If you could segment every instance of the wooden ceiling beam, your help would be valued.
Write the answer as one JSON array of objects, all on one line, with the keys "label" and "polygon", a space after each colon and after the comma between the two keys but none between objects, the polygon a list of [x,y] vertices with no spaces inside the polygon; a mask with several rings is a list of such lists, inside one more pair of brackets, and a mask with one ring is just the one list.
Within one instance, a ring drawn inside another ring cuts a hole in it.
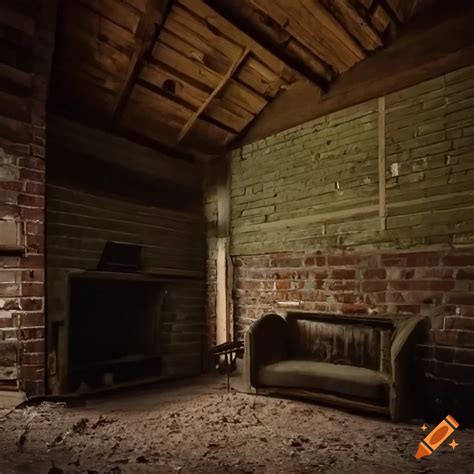
[{"label": "wooden ceiling beam", "polygon": [[145,11],[138,26],[137,35],[137,43],[129,64],[128,70],[121,89],[118,94],[118,100],[114,115],[114,121],[117,125],[120,120],[124,109],[128,101],[135,82],[140,75],[143,67],[144,60],[147,56],[151,56],[154,44],[159,35],[160,29],[166,20],[166,18],[171,10],[173,0],[148,0]]},{"label": "wooden ceiling beam", "polygon": [[218,85],[211,93],[206,100],[190,118],[184,126],[178,136],[177,140],[178,144],[186,135],[206,108],[217,95],[226,85],[240,65],[246,58],[250,50],[247,46],[242,52],[236,59]]},{"label": "wooden ceiling beam", "polygon": [[271,102],[252,123],[245,136],[241,137],[235,146],[246,144],[339,110],[409,87],[457,69],[474,64],[474,37],[472,33],[472,24],[474,20],[474,2],[470,0],[458,0],[454,2],[441,2],[426,15],[421,15],[407,26],[394,43],[364,61],[335,81],[327,94],[321,97],[313,93],[307,84],[297,84]]},{"label": "wooden ceiling beam", "polygon": [[251,52],[257,56],[260,60],[264,64],[283,79],[287,84],[291,84],[299,80],[304,80],[311,83],[320,90],[324,84],[318,81],[313,77],[309,77],[301,71],[297,69],[280,56],[281,53],[265,44],[259,39],[252,36],[246,32],[245,25],[239,25],[234,18],[228,17],[222,7],[221,2],[213,0],[179,0],[179,4],[185,7],[195,15],[202,17],[209,26],[219,31],[221,35],[244,47],[248,47]]},{"label": "wooden ceiling beam", "polygon": [[[292,58],[290,54],[285,54],[285,49],[292,48],[294,52],[298,47],[291,38],[280,47],[275,45],[273,41],[269,40],[259,28],[252,27],[252,22],[241,15],[245,13],[245,2],[237,6],[228,5],[221,0],[205,0],[206,4],[210,5],[216,12],[250,38],[263,47],[303,78],[311,82],[324,91],[328,90],[329,82],[326,76],[329,74],[324,70],[324,66],[318,65],[320,70],[322,69],[321,73],[316,73],[312,67],[304,65]],[[318,57],[314,57],[313,62],[321,61]],[[234,10],[239,10],[239,16],[236,15]],[[288,32],[283,32],[288,36]],[[303,49],[302,45],[298,48]],[[265,14],[262,10],[261,14]]]}]

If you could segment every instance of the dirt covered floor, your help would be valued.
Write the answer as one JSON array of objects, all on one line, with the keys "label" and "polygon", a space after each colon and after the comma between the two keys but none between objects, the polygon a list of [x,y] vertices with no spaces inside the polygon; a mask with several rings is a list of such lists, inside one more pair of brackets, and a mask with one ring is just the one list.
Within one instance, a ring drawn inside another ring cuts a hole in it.
[{"label": "dirt covered floor", "polygon": [[67,408],[58,404],[46,404],[10,412],[0,410],[0,473],[103,473],[107,472],[124,473],[297,473],[301,472],[360,473],[474,473],[474,430],[458,430],[454,437],[460,445],[454,450],[445,444],[430,457],[417,462],[412,455],[423,436],[419,421],[408,424],[393,424],[386,419],[369,417],[309,403],[260,397],[234,392],[228,393],[222,380],[209,378],[156,386],[88,401],[84,406]]}]

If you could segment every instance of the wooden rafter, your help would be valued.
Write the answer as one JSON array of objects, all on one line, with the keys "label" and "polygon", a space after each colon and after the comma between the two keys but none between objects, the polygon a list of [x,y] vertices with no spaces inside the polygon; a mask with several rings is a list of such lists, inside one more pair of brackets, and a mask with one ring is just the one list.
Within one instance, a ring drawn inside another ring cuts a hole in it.
[{"label": "wooden rafter", "polygon": [[321,87],[283,60],[276,54],[258,41],[245,32],[230,19],[225,17],[208,3],[202,0],[179,0],[180,4],[193,12],[193,14],[198,15],[205,19],[209,26],[217,29],[225,36],[233,41],[246,47],[253,53],[268,67],[275,73],[281,77],[287,84],[291,84],[297,80],[305,80],[314,84],[320,89]]},{"label": "wooden rafter", "polygon": [[[297,42],[286,32],[284,28],[272,19],[267,13],[252,2],[241,1],[233,5],[229,2],[222,2],[222,0],[205,0],[206,4],[212,7],[216,12],[246,35],[270,52],[302,77],[325,91],[329,85],[329,80],[332,76],[330,69],[321,59],[315,56],[301,44]],[[276,39],[270,40],[264,32],[265,27],[267,31],[272,30],[271,35],[278,37],[279,46],[274,45]],[[306,64],[300,60],[295,60],[295,53],[298,55],[305,55],[310,65]],[[255,22],[262,23],[260,27],[255,27]],[[269,29],[268,25],[268,21],[273,24]],[[262,16],[266,17],[266,24],[262,18]],[[316,62],[316,71],[313,69]],[[250,19],[246,16],[251,15]]]},{"label": "wooden rafter", "polygon": [[227,84],[237,69],[240,65],[246,58],[250,50],[247,46],[236,59],[215,89],[211,93],[194,114],[191,116],[182,129],[178,137],[177,142],[179,143],[187,134],[196,121],[206,108],[217,95]]},{"label": "wooden rafter", "polygon": [[165,4],[162,13],[158,7],[156,0],[148,0],[146,7],[146,11],[144,12],[137,30],[137,43],[129,63],[128,71],[118,94],[118,100],[114,115],[114,120],[116,123],[120,120],[121,116],[130,96],[134,83],[139,76],[143,67],[144,58],[151,53],[155,41],[159,32],[156,27],[156,23],[163,24],[167,15],[171,9],[172,0],[167,0]]}]

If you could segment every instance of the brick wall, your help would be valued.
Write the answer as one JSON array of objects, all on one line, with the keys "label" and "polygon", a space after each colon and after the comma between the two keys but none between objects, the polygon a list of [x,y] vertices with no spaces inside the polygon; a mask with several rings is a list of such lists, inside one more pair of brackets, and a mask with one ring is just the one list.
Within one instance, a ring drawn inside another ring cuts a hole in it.
[{"label": "brick wall", "polygon": [[44,204],[45,110],[50,69],[53,50],[56,9],[54,0],[23,0],[2,2],[0,9],[0,390],[23,390],[29,396],[44,393],[45,332],[44,305]]},{"label": "brick wall", "polygon": [[350,313],[402,313],[427,315],[430,327],[418,352],[425,372],[426,410],[433,412],[449,407],[457,413],[474,391],[474,300],[472,294],[474,287],[474,67],[468,67],[381,98],[348,108],[232,151],[231,252],[235,267],[234,283],[235,327],[240,336],[252,321],[270,310],[284,311],[288,307],[311,311]]},{"label": "brick wall", "polygon": [[433,412],[447,410],[456,411],[462,419],[466,418],[468,409],[467,400],[474,395],[474,249],[376,254],[341,255],[305,252],[290,252],[250,256],[234,257],[236,285],[234,296],[237,335],[241,338],[249,325],[264,313],[271,311],[284,311],[291,306],[294,310],[322,312],[376,314],[420,314],[429,318],[429,329],[418,352],[427,382],[424,386],[426,400],[433,402],[427,407]]}]

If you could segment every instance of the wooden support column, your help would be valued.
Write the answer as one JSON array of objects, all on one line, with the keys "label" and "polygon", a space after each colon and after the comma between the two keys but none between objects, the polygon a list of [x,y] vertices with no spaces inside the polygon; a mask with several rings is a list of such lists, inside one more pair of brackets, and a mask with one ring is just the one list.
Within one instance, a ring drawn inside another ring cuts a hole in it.
[{"label": "wooden support column", "polygon": [[233,340],[232,307],[232,285],[233,273],[232,262],[229,254],[230,238],[230,183],[231,175],[230,156],[225,156],[217,162],[219,167],[218,174],[217,197],[218,201],[217,220],[217,261],[216,316],[216,343],[219,344]]},{"label": "wooden support column", "polygon": [[385,147],[385,97],[380,97],[378,100],[378,160],[379,182],[379,207],[380,229],[385,231],[386,227],[386,183],[385,174],[386,170]]}]

